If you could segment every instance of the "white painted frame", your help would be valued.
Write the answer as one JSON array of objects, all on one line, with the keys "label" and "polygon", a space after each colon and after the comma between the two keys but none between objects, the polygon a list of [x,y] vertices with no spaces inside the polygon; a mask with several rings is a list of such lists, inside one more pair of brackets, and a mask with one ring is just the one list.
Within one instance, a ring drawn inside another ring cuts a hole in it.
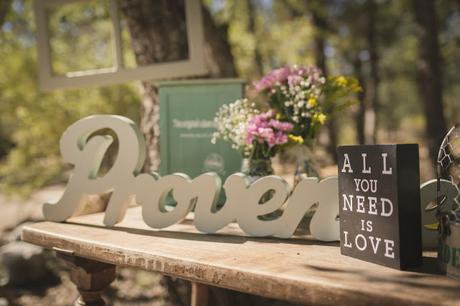
[{"label": "white painted frame", "polygon": [[113,67],[89,70],[68,72],[65,76],[57,76],[53,74],[51,63],[51,52],[50,48],[47,9],[70,3],[87,1],[89,0],[35,0],[35,14],[37,33],[38,65],[39,83],[41,89],[46,91],[65,88],[78,88],[88,86],[99,86],[125,82],[135,80],[155,80],[191,76],[203,75],[207,73],[204,58],[204,39],[201,6],[200,0],[184,0],[186,17],[189,58],[185,60],[155,64],[133,68],[126,68],[123,61],[123,56],[119,12],[117,0],[109,0],[112,25],[112,32],[114,44],[114,54],[115,62]]}]

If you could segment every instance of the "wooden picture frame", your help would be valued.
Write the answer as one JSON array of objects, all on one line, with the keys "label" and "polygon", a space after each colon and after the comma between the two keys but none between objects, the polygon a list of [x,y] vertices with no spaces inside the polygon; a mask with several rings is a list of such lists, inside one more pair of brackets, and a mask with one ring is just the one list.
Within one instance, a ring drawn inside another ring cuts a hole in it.
[{"label": "wooden picture frame", "polygon": [[58,76],[53,74],[51,55],[47,10],[54,7],[71,3],[90,1],[88,0],[35,0],[35,15],[37,31],[38,66],[39,82],[40,88],[46,91],[65,88],[77,88],[89,86],[99,86],[125,82],[135,80],[150,80],[202,75],[207,73],[205,64],[203,47],[204,39],[202,19],[201,4],[199,0],[184,0],[186,17],[188,48],[189,54],[188,59],[184,60],[154,64],[140,67],[128,68],[124,65],[118,4],[116,0],[109,0],[114,48],[115,61],[113,67],[70,72],[63,76]]}]

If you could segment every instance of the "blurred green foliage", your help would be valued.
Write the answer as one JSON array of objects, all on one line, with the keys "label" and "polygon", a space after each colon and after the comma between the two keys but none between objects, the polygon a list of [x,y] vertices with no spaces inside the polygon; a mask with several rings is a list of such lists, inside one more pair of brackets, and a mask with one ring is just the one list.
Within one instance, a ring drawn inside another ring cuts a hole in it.
[{"label": "blurred green foliage", "polygon": [[[26,196],[36,189],[46,184],[60,181],[66,175],[65,166],[59,153],[59,139],[62,133],[70,124],[87,115],[108,113],[123,115],[138,121],[139,115],[139,93],[131,84],[107,87],[72,90],[60,90],[49,93],[40,92],[38,85],[36,56],[32,7],[33,1],[13,1],[13,9],[9,11],[4,25],[0,34],[0,56],[1,60],[0,69],[0,155],[4,147],[9,149],[9,154],[0,156],[0,191]],[[78,61],[78,57],[72,57],[71,61]]]},{"label": "blurred green foliage", "polygon": [[53,65],[53,70],[56,75],[63,75],[67,72],[72,71],[80,71],[94,69],[108,68],[113,67],[115,59],[113,50],[114,46],[112,40],[112,25],[109,13],[109,4],[107,0],[95,2],[71,3],[65,5],[61,5],[48,10],[51,58]]}]

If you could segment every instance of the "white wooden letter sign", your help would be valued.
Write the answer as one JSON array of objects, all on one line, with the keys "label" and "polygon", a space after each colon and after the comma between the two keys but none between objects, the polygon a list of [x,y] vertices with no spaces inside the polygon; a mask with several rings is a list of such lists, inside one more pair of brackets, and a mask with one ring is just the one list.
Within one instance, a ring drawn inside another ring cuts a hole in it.
[{"label": "white wooden letter sign", "polygon": [[[61,138],[60,149],[64,159],[76,167],[60,200],[54,204],[44,204],[43,213],[47,220],[61,222],[73,216],[80,215],[88,195],[112,191],[104,216],[104,223],[108,226],[113,226],[123,219],[128,205],[133,200],[142,207],[143,221],[152,228],[164,228],[182,221],[194,206],[195,212],[194,224],[199,231],[213,233],[235,220],[244,232],[252,236],[273,236],[283,238],[290,238],[308,209],[315,203],[320,203],[310,223],[310,232],[317,239],[325,241],[339,240],[338,205],[338,177],[331,177],[320,181],[318,178],[305,178],[296,187],[292,194],[285,180],[277,176],[264,177],[250,184],[248,178],[240,172],[229,176],[223,185],[227,198],[226,203],[218,209],[217,204],[222,183],[218,175],[214,173],[205,173],[192,180],[187,175],[178,173],[161,177],[156,173],[140,173],[145,157],[145,148],[144,139],[133,121],[123,117],[112,115],[95,115],[79,120],[68,128]],[[110,129],[117,135],[119,145],[117,159],[107,173],[101,177],[97,176],[104,156],[113,140],[110,136],[92,135],[103,129]],[[173,209],[165,209],[165,197],[171,191],[177,204]],[[260,218],[282,208],[280,216],[274,219]],[[260,200],[268,191],[272,191],[272,198],[260,205]]]}]

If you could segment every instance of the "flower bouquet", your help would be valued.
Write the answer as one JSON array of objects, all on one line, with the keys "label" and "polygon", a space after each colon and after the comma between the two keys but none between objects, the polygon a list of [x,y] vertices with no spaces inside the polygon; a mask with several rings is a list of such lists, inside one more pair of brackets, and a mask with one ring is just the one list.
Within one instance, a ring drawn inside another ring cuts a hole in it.
[{"label": "flower bouquet", "polygon": [[255,104],[246,99],[238,100],[231,104],[222,106],[216,115],[217,130],[214,134],[212,141],[215,143],[218,138],[232,142],[232,147],[240,151],[244,159],[242,171],[252,176],[260,176],[273,174],[270,159],[285,147],[300,144],[305,148],[312,145],[319,129],[332,114],[354,103],[354,99],[343,99],[353,93],[362,90],[356,78],[341,76],[325,78],[319,69],[313,66],[298,66],[294,65],[273,70],[258,81],[254,83],[254,87],[259,96],[266,102],[260,109],[256,108]]},{"label": "flower bouquet", "polygon": [[304,176],[317,175],[312,159],[312,146],[319,130],[333,114],[357,102],[350,95],[361,90],[358,82],[354,77],[338,76],[324,77],[320,69],[313,66],[302,66],[292,65],[273,70],[254,84],[255,91],[267,100],[270,107],[275,110],[278,119],[292,123],[293,127],[291,137],[296,143],[302,146],[296,146],[297,167],[294,180],[295,184]]},{"label": "flower bouquet", "polygon": [[231,104],[222,106],[217,113],[215,119],[217,126],[217,131],[214,133],[212,141],[214,143],[220,138],[231,142],[233,148],[239,150],[243,158],[242,172],[254,177],[258,177],[273,174],[271,163],[271,158],[276,155],[280,148],[292,141],[289,134],[293,128],[293,124],[275,119],[276,113],[272,110],[261,112],[255,108],[255,104],[245,99],[238,100]]},{"label": "flower bouquet", "polygon": [[359,83],[355,78],[343,76],[334,76],[326,78],[323,76],[321,70],[313,66],[295,66],[286,66],[272,71],[266,75],[260,80],[254,83],[254,87],[256,92],[266,97],[270,106],[275,110],[278,119],[289,122],[293,124],[292,134],[297,137],[296,139],[298,143],[302,143],[307,145],[311,145],[317,134],[320,127],[325,124],[328,118],[334,113],[343,109],[356,102],[354,99],[344,99],[352,94],[361,90]]}]

